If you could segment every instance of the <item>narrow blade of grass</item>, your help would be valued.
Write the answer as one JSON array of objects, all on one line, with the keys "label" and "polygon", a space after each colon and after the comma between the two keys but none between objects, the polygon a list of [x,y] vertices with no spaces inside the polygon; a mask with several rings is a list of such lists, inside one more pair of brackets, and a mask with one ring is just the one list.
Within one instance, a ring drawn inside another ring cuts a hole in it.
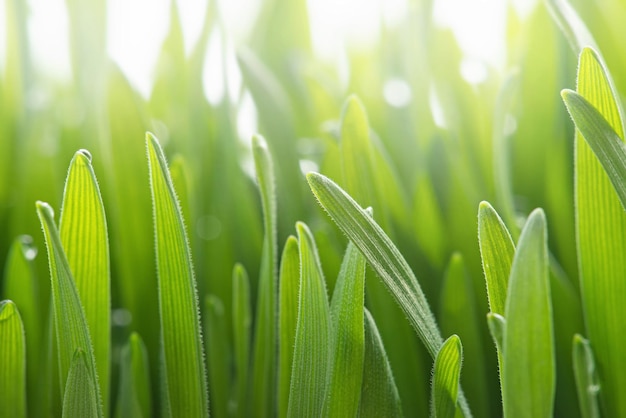
[{"label": "narrow blade of grass", "polygon": [[292,369],[298,314],[298,307],[300,272],[300,259],[298,241],[293,235],[287,239],[281,258],[279,281],[279,332],[278,395],[278,417],[283,418],[287,416]]},{"label": "narrow blade of grass", "polygon": [[98,408],[98,397],[94,379],[89,369],[85,352],[81,349],[77,348],[71,363],[68,375],[63,402],[63,418],[72,418],[76,417],[93,418],[99,417]]},{"label": "narrow blade of grass", "polygon": [[26,345],[23,324],[16,305],[10,300],[0,301],[0,417],[10,418],[26,418]]},{"label": "narrow blade of grass", "polygon": [[60,236],[54,221],[53,209],[46,203],[37,201],[36,205],[38,216],[42,226],[48,252],[49,267],[51,278],[52,298],[54,309],[55,330],[57,339],[57,348],[59,359],[59,375],[62,394],[65,394],[65,388],[71,363],[77,349],[83,350],[85,361],[89,370],[89,374],[96,391],[98,417],[104,416],[101,404],[96,365],[89,330],[83,309],[65,253],[62,246]]},{"label": "narrow blade of grass", "polygon": [[595,362],[592,349],[588,340],[584,339],[581,335],[576,334],[573,339],[573,364],[579,403],[582,417],[585,418],[600,418],[600,411],[598,403],[598,397],[600,390]]},{"label": "narrow blade of grass", "polygon": [[206,342],[207,352],[208,374],[210,387],[211,409],[211,416],[218,418],[224,418],[229,416],[228,411],[228,406],[231,388],[229,349],[227,340],[228,336],[224,318],[224,305],[215,295],[207,295],[204,301],[204,309],[206,321],[205,330],[206,328]]},{"label": "narrow blade of grass", "polygon": [[546,3],[551,14],[570,44],[571,48],[578,54],[584,47],[592,47],[597,50],[596,42],[585,24],[571,4],[566,0],[547,0]]},{"label": "narrow blade of grass", "polygon": [[[506,325],[506,321],[503,316],[492,312],[487,313],[487,322],[490,333],[498,350],[499,356],[502,357],[505,331]],[[503,367],[502,361],[500,361],[500,377],[503,373],[502,365]]]},{"label": "narrow blade of grass", "polygon": [[196,286],[187,236],[181,212],[162,150],[155,137],[148,132],[147,137],[147,148],[150,172],[150,181],[153,203],[153,216],[154,222],[161,324],[161,339],[163,346],[164,381],[167,385],[167,395],[172,416],[208,416],[208,396],[202,337],[201,336]]},{"label": "narrow blade of grass", "polygon": [[150,380],[148,354],[144,343],[139,334],[133,332],[121,352],[120,367],[120,377],[119,390],[116,413],[116,418],[147,418],[153,416],[152,411],[152,401],[150,389]]},{"label": "narrow blade of grass", "polygon": [[[587,333],[597,362],[602,390],[600,396],[609,413],[615,416],[626,416],[626,399],[623,395],[623,389],[626,385],[626,357],[622,351],[626,343],[626,323],[623,319],[625,310],[623,301],[626,295],[626,214],[608,176],[579,130],[576,135],[576,173],[575,178],[577,222],[576,226],[578,251],[580,285]],[[621,140],[624,136],[619,100],[615,94],[610,77],[597,54],[587,47],[580,53],[577,83],[577,92],[583,97],[600,113]]]},{"label": "narrow blade of grass", "polygon": [[547,231],[545,216],[542,210],[538,209],[531,213],[521,234],[518,247],[512,265],[505,310],[506,325],[503,344],[503,367],[505,371],[502,383],[504,415],[511,418],[522,417],[551,417],[553,412],[555,389],[555,374],[554,342],[548,268]]},{"label": "narrow blade of grass", "polygon": [[462,362],[463,362],[463,347],[460,339],[457,335],[453,335],[445,341],[435,359],[432,385],[431,416],[437,418],[454,418],[457,410],[457,400],[459,391]]},{"label": "narrow blade of grass", "polygon": [[399,394],[394,380],[392,371],[376,323],[368,310],[364,308],[365,316],[365,351],[364,355],[362,389],[359,410],[360,418],[393,417],[402,418],[403,414]]},{"label": "narrow blade of grass", "polygon": [[250,287],[248,275],[244,267],[240,264],[236,264],[233,271],[233,303],[232,307],[233,311],[233,333],[236,380],[236,404],[237,412],[236,416],[242,418],[246,416],[248,378],[250,359],[250,344],[252,319],[251,308]]},{"label": "narrow blade of grass", "polygon": [[71,161],[66,181],[59,225],[59,233],[84,311],[93,347],[105,415],[108,415],[110,376],[110,306],[111,302],[110,286],[109,250],[106,218],[98,184],[92,167],[91,156],[86,150],[77,151]]},{"label": "narrow blade of grass", "polygon": [[478,236],[483,268],[487,287],[487,293],[491,312],[501,315],[504,315],[509,276],[513,259],[515,252],[515,248],[510,234],[499,215],[488,202],[482,201],[479,206],[478,219]]},{"label": "narrow blade of grass", "polygon": [[329,368],[330,352],[330,315],[324,280],[315,242],[309,229],[304,223],[297,223],[297,230],[299,243],[301,272],[300,278],[299,307],[294,349],[289,401],[287,417],[321,416],[327,388],[327,373]]},{"label": "narrow blade of grass", "polygon": [[264,236],[259,282],[253,357],[252,388],[250,406],[250,413],[254,416],[262,417],[274,415],[276,408],[275,390],[276,386],[276,359],[277,341],[276,336],[277,322],[276,318],[277,312],[276,303],[277,271],[276,267],[277,235],[276,194],[272,159],[264,139],[259,136],[254,136],[252,146],[258,184],[260,191],[263,211],[265,238]]},{"label": "narrow blade of grass", "polygon": [[332,330],[331,335],[331,344],[332,348],[329,375],[329,383],[326,400],[324,406],[324,416],[351,417],[358,414],[363,376],[363,366],[365,346],[364,338],[364,289],[366,260],[355,245],[350,242],[346,251],[333,295],[330,309]]}]

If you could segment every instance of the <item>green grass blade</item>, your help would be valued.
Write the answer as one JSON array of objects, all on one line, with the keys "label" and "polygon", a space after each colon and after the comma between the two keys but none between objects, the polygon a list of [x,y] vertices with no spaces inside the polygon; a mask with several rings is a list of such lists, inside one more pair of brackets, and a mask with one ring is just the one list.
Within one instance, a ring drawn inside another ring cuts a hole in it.
[{"label": "green grass blade", "polygon": [[596,43],[592,35],[576,11],[567,0],[547,0],[546,3],[551,14],[570,44],[573,50],[578,54],[584,47],[592,47],[597,50]]},{"label": "green grass blade", "polygon": [[250,285],[248,275],[244,267],[240,264],[236,264],[233,271],[233,303],[232,307],[233,311],[233,333],[236,379],[236,400],[237,416],[242,418],[246,416],[247,394],[250,357],[250,344],[252,319],[251,308]]},{"label": "green grass blade", "polygon": [[10,300],[0,301],[0,418],[26,418],[26,345],[23,324],[16,305]]},{"label": "green grass blade", "polygon": [[276,304],[277,284],[277,238],[276,195],[272,160],[265,140],[260,136],[253,136],[252,145],[258,184],[260,191],[263,210],[265,238],[264,236],[259,282],[253,360],[252,390],[250,405],[250,413],[254,416],[264,417],[274,415],[276,407],[276,358],[277,340],[276,336],[277,324],[276,320],[277,310]]},{"label": "green grass blade", "polygon": [[600,387],[598,383],[598,377],[592,349],[588,340],[584,339],[580,334],[575,334],[573,341],[573,364],[579,403],[582,417],[585,418],[601,418],[598,402],[598,395],[600,391]]},{"label": "green grass blade", "polygon": [[205,327],[206,331],[206,339],[208,372],[210,388],[211,410],[211,416],[218,418],[228,417],[228,406],[231,388],[231,384],[229,364],[230,365],[227,329],[225,325],[224,316],[224,305],[215,295],[206,295],[204,302],[204,309],[206,321]]},{"label": "green grass blade", "polygon": [[78,417],[87,418],[95,418],[100,416],[98,410],[98,397],[96,388],[94,378],[90,371],[86,354],[82,349],[77,348],[71,363],[68,375],[63,402],[63,418],[70,418]]},{"label": "green grass blade", "polygon": [[364,418],[389,417],[402,417],[403,415],[399,394],[394,380],[392,371],[377,326],[369,311],[365,308],[365,352],[364,356],[362,390],[359,411],[359,417]]},{"label": "green grass blade", "polygon": [[93,347],[104,410],[104,414],[108,415],[110,376],[110,341],[111,337],[110,310],[111,301],[110,288],[109,250],[106,218],[98,184],[91,163],[91,156],[85,149],[76,152],[70,164],[65,186],[63,202],[59,224],[59,233],[85,314]]},{"label": "green grass blade", "polygon": [[554,341],[548,267],[547,230],[545,216],[542,210],[538,209],[531,213],[521,234],[511,270],[505,311],[506,325],[503,344],[503,367],[505,371],[502,382],[504,416],[509,418],[526,417],[552,417],[555,389],[555,374]]},{"label": "green grass blade", "polygon": [[363,375],[363,366],[365,346],[364,335],[364,290],[366,261],[360,251],[350,242],[347,249],[335,287],[330,308],[332,330],[331,335],[331,344],[332,348],[329,375],[329,383],[326,400],[324,406],[324,416],[339,417],[348,417],[357,416],[360,400]]},{"label": "green grass blade", "polygon": [[616,192],[623,207],[626,208],[626,145],[598,110],[582,96],[572,90],[564,90],[561,94],[576,127],[591,149],[604,169]]},{"label": "green grass blade", "polygon": [[[626,399],[623,395],[623,389],[626,385],[626,359],[623,348],[626,344],[626,324],[624,320],[624,300],[626,289],[626,214],[604,169],[581,134],[576,132],[576,170],[575,183],[576,193],[577,237],[580,284],[587,335],[594,350],[602,390],[599,396],[611,416],[626,416]],[[580,54],[577,84],[577,92],[594,106],[620,138],[625,137],[619,104],[609,76],[596,53],[586,47]]]},{"label": "green grass blade", "polygon": [[[2,294],[3,298],[12,300],[20,309],[20,315],[23,322],[25,335],[28,341],[26,346],[27,392],[29,399],[39,399],[39,395],[42,391],[42,386],[38,384],[41,375],[40,366],[41,350],[46,322],[42,314],[46,304],[42,304],[39,286],[36,279],[34,260],[38,252],[33,245],[32,237],[24,235],[15,239],[7,256],[4,273],[4,288]],[[42,402],[32,402],[31,413],[36,416],[41,414]]]},{"label": "green grass blade", "polygon": [[142,339],[137,333],[133,332],[121,352],[120,367],[120,379],[119,390],[116,413],[116,418],[147,418],[153,416],[152,411],[152,401],[150,389],[150,380],[148,356],[146,348]]},{"label": "green grass blade", "polygon": [[65,395],[65,388],[71,363],[77,349],[83,350],[86,364],[89,369],[89,375],[95,385],[98,402],[98,417],[104,416],[101,405],[95,360],[89,330],[83,309],[65,253],[62,246],[60,236],[54,221],[52,208],[46,203],[37,201],[36,205],[38,216],[42,226],[48,252],[49,270],[50,270],[52,294],[59,361],[59,375],[61,387],[61,393]]},{"label": "green grass blade", "polygon": [[162,150],[155,137],[148,132],[147,137],[147,148],[150,172],[150,182],[153,201],[153,214],[155,234],[161,328],[161,336],[164,352],[164,377],[172,416],[208,416],[208,395],[196,287],[188,241],[181,212]]},{"label": "green grass blade", "polygon": [[[505,331],[506,325],[506,321],[503,316],[492,312],[487,313],[487,322],[490,333],[493,339],[498,351],[500,357],[502,357]],[[500,375],[504,374],[503,373],[502,368],[503,365],[501,360],[500,362]]]},{"label": "green grass blade", "polygon": [[301,274],[300,279],[299,308],[294,350],[289,402],[287,416],[292,417],[320,416],[321,414],[327,388],[327,373],[329,368],[330,352],[330,315],[324,280],[315,242],[309,229],[304,223],[297,223],[297,230],[299,243]]},{"label": "green grass blade", "polygon": [[465,363],[462,381],[468,401],[472,407],[473,412],[479,417],[489,416],[489,400],[488,379],[485,372],[486,368],[484,357],[483,335],[481,330],[472,281],[467,271],[464,259],[460,253],[454,253],[451,258],[443,282],[440,296],[439,313],[438,318],[444,335],[457,335],[463,342],[463,349],[465,357],[472,360]]},{"label": "green grass blade", "polygon": [[457,400],[459,391],[462,362],[463,362],[463,347],[460,339],[457,335],[453,335],[445,341],[435,359],[432,385],[431,416],[435,418],[454,418],[457,410]]},{"label": "green grass blade", "polygon": [[300,259],[298,241],[293,235],[287,239],[281,258],[279,281],[279,335],[278,392],[278,417],[283,418],[287,416],[292,369],[298,314],[298,307],[300,272]]},{"label": "green grass blade", "polygon": [[510,234],[499,215],[488,202],[482,201],[479,206],[478,219],[478,236],[483,268],[487,287],[487,293],[491,312],[503,315],[505,311],[505,307],[508,282],[512,263],[515,252],[515,248]]},{"label": "green grass blade", "polygon": [[191,208],[193,207],[191,199],[190,192],[193,189],[190,183],[192,178],[191,178],[187,162],[182,155],[178,154],[172,160],[170,166],[170,171],[174,188],[177,192],[182,213],[184,219],[193,219]]}]

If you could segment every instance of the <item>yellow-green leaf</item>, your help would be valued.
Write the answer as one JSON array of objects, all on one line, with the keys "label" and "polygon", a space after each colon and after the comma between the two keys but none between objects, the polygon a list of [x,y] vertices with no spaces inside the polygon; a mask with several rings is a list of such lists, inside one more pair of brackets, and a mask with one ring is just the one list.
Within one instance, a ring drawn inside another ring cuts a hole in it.
[{"label": "yellow-green leaf", "polygon": [[454,418],[457,410],[457,399],[459,391],[461,370],[463,359],[463,349],[460,338],[456,335],[452,335],[443,344],[435,359],[433,375],[431,407],[431,416],[435,418]]},{"label": "yellow-green leaf", "polygon": [[242,418],[246,416],[248,382],[251,330],[252,321],[250,291],[250,287],[248,275],[244,267],[240,264],[236,264],[233,270],[233,303],[232,307],[234,352],[236,379],[235,383],[237,416]]},{"label": "yellow-green leaf", "polygon": [[67,380],[63,402],[63,418],[72,418],[76,417],[87,418],[96,418],[100,416],[98,412],[99,406],[95,381],[89,369],[85,352],[81,348],[77,348],[71,363]]},{"label": "yellow-green leaf", "polygon": [[10,300],[0,301],[0,418],[26,418],[26,347],[23,324],[16,305]]},{"label": "yellow-green leaf", "polygon": [[584,339],[581,335],[576,334],[573,339],[573,364],[579,403],[582,417],[585,418],[600,418],[600,410],[598,402],[598,397],[600,390],[595,362],[592,349],[588,340]]},{"label": "yellow-green leaf", "polygon": [[150,389],[150,381],[148,357],[147,351],[143,341],[137,332],[133,332],[121,352],[120,367],[120,378],[119,389],[116,413],[116,418],[147,418],[152,416],[152,399]]}]

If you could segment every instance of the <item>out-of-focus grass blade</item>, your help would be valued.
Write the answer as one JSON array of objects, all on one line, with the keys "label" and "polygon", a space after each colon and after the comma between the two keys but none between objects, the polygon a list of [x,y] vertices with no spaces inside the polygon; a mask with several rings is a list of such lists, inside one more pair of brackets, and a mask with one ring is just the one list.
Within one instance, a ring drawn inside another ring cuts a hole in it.
[{"label": "out-of-focus grass blade", "polygon": [[576,334],[573,339],[573,360],[576,383],[581,414],[583,418],[597,418],[601,417],[598,402],[598,396],[601,389],[598,381],[598,377],[593,352],[588,340],[584,339],[581,335]]},{"label": "out-of-focus grass blade", "polygon": [[[33,245],[32,237],[24,235],[16,238],[11,247],[7,256],[4,273],[4,288],[2,294],[3,298],[12,300],[20,309],[20,315],[22,319],[27,340],[26,351],[27,388],[28,398],[33,400],[38,398],[42,385],[38,384],[41,375],[40,364],[42,341],[46,322],[41,313],[46,304],[42,304],[35,273],[34,261],[38,251]],[[31,412],[34,416],[41,415],[38,408],[42,407],[42,402],[31,402]]]},{"label": "out-of-focus grass blade", "polygon": [[445,341],[435,359],[432,385],[431,416],[437,418],[454,418],[457,410],[457,399],[459,391],[461,370],[463,359],[463,347],[460,339],[457,335],[453,335]]},{"label": "out-of-focus grass blade", "polygon": [[531,213],[522,232],[512,265],[508,289],[505,312],[506,324],[503,345],[503,363],[504,371],[502,384],[504,415],[511,418],[520,417],[552,417],[555,391],[555,374],[554,342],[548,268],[547,231],[545,216],[540,208]]},{"label": "out-of-focus grass blade", "polygon": [[249,366],[250,362],[250,334],[252,322],[251,306],[250,287],[248,275],[244,267],[240,264],[236,264],[233,271],[233,303],[232,307],[233,311],[233,332],[234,354],[236,377],[236,400],[237,416],[242,418],[246,416],[247,395]]},{"label": "out-of-focus grass blade", "polygon": [[64,196],[59,225],[59,232],[69,265],[85,314],[93,347],[105,416],[109,408],[110,366],[110,286],[109,253],[106,218],[100,192],[91,162],[91,155],[85,150],[78,150],[71,161],[65,185]]},{"label": "out-of-focus grass blade", "polygon": [[24,330],[21,318],[16,305],[10,300],[0,301],[0,418],[26,418],[26,352]]},{"label": "out-of-focus grass blade", "polygon": [[331,330],[330,315],[324,280],[315,242],[309,228],[304,224],[299,222],[296,226],[298,235],[300,255],[300,276],[299,307],[294,349],[289,401],[287,417],[321,416],[327,388],[327,373],[329,369],[330,353],[330,334]]},{"label": "out-of-focus grass blade", "polygon": [[167,386],[167,393],[172,416],[208,416],[208,394],[198,307],[196,287],[187,236],[181,212],[162,150],[155,137],[148,132],[147,137],[147,148],[150,172],[150,180],[153,202],[153,214],[154,220],[161,323],[161,339],[163,346],[164,374],[163,378]]},{"label": "out-of-focus grass blade", "polygon": [[65,395],[65,388],[71,363],[77,349],[83,350],[86,366],[89,370],[89,375],[95,386],[99,418],[104,416],[101,405],[96,365],[88,326],[82,306],[61,241],[59,233],[53,219],[53,210],[47,203],[36,201],[37,213],[42,226],[48,252],[49,270],[50,270],[52,294],[59,361],[59,375],[61,387],[61,393]]},{"label": "out-of-focus grass blade", "polygon": [[581,335],[576,334],[573,339],[573,363],[579,402],[582,418],[600,418],[600,411],[598,403],[598,396],[600,389],[593,352],[588,340],[584,339]]},{"label": "out-of-focus grass blade", "polygon": [[468,401],[472,407],[473,412],[479,417],[489,416],[489,404],[488,381],[485,371],[484,351],[483,347],[482,336],[473,288],[470,276],[467,272],[464,260],[460,253],[454,253],[451,258],[445,276],[441,291],[438,317],[442,332],[446,335],[457,335],[463,342],[463,349],[465,353],[465,357],[472,360],[465,363],[462,381]]},{"label": "out-of-focus grass blade", "polygon": [[227,340],[228,336],[224,318],[224,305],[215,295],[207,295],[204,302],[205,321],[208,370],[209,376],[211,407],[211,416],[219,418],[228,417],[228,406],[231,388],[229,351]]},{"label": "out-of-focus grass blade", "polygon": [[505,307],[507,291],[507,285],[513,259],[515,252],[515,248],[510,234],[499,215],[488,202],[482,201],[479,206],[478,217],[478,236],[483,268],[487,287],[487,292],[491,312],[503,315],[505,311]]},{"label": "out-of-focus grass blade", "polygon": [[276,258],[277,248],[277,235],[276,194],[272,159],[265,141],[261,136],[254,136],[252,140],[252,146],[258,183],[262,201],[265,233],[259,281],[253,360],[251,400],[249,404],[251,415],[261,417],[274,415],[276,407],[275,389],[276,385],[276,355],[277,343],[276,334],[277,324],[276,320],[277,310],[276,306],[277,280]]},{"label": "out-of-focus grass blade", "polygon": [[130,336],[127,343],[122,349],[120,363],[120,377],[119,390],[116,413],[116,418],[147,418],[152,416],[152,402],[150,388],[150,380],[147,350],[139,334],[133,332]]},{"label": "out-of-focus grass blade", "polygon": [[357,416],[360,400],[363,375],[363,366],[365,346],[364,338],[364,289],[366,261],[362,254],[354,244],[350,242],[347,249],[337,281],[333,295],[330,309],[332,330],[331,335],[331,344],[332,350],[330,358],[329,383],[324,409],[323,416],[340,417],[350,417]]},{"label": "out-of-focus grass blade", "polygon": [[279,331],[278,335],[279,341],[278,386],[278,417],[283,418],[287,416],[292,369],[298,314],[298,306],[300,274],[300,259],[298,241],[293,235],[287,239],[281,258],[279,281]]},{"label": "out-of-focus grass blade", "polygon": [[623,141],[598,110],[580,94],[570,90],[564,90],[561,94],[576,127],[591,149],[604,169],[616,192],[623,207],[626,208],[626,146]]},{"label": "out-of-focus grass blade", "polygon": [[[487,322],[490,333],[493,339],[498,351],[500,357],[502,357],[502,352],[504,341],[504,336],[506,325],[506,321],[503,316],[492,312],[487,313]],[[500,361],[500,375],[502,375],[502,365],[503,367],[502,361]]]},{"label": "out-of-focus grass blade", "polygon": [[71,363],[67,380],[63,402],[63,418],[70,418],[78,417],[91,418],[95,418],[101,416],[98,412],[98,397],[94,378],[88,366],[88,361],[85,353],[81,348],[77,348]]},{"label": "out-of-focus grass blade", "polygon": [[[393,295],[433,359],[443,341],[431,310],[413,272],[396,247],[380,227],[347,193],[329,179],[319,173],[310,173],[306,176],[310,186],[318,201],[348,238],[356,245]],[[466,415],[471,416],[462,392],[459,401]]]},{"label": "out-of-focus grass blade", "polygon": [[[575,178],[577,223],[577,237],[580,285],[585,317],[586,330],[593,349],[602,389],[600,397],[608,413],[613,416],[626,416],[626,399],[623,395],[623,389],[626,385],[626,359],[623,348],[626,344],[626,323],[624,319],[624,299],[626,292],[626,214],[604,169],[579,131],[576,135],[576,174]],[[619,100],[614,92],[609,75],[601,63],[601,59],[593,50],[586,48],[580,53],[577,83],[577,92],[589,102],[604,118],[620,139],[624,137],[624,133]]]},{"label": "out-of-focus grass blade", "polygon": [[592,47],[597,50],[597,45],[593,37],[583,21],[570,3],[566,0],[547,0],[546,3],[552,16],[569,42],[571,47],[577,54],[585,47]]},{"label": "out-of-focus grass blade", "polygon": [[391,368],[379,333],[373,318],[367,309],[365,309],[365,352],[364,356],[362,390],[360,401],[359,414],[360,418],[393,417],[402,418],[403,414],[400,399]]}]

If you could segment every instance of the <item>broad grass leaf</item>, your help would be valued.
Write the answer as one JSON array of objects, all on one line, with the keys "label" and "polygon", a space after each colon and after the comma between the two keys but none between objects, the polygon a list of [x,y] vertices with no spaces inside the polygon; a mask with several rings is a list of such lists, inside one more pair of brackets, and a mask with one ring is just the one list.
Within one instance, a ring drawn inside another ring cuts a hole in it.
[{"label": "broad grass leaf", "polygon": [[208,397],[203,345],[201,334],[196,285],[185,226],[163,152],[157,140],[152,134],[147,133],[147,149],[150,172],[150,183],[153,201],[153,214],[155,234],[161,328],[161,338],[163,350],[163,381],[166,382],[167,394],[172,416],[209,416]]},{"label": "broad grass leaf", "polygon": [[59,376],[61,387],[61,393],[65,395],[65,386],[68,381],[68,374],[77,349],[83,350],[85,362],[89,370],[89,375],[96,390],[97,406],[97,411],[99,418],[104,416],[100,402],[100,396],[95,359],[88,326],[85,315],[75,283],[62,245],[60,236],[53,218],[53,209],[46,203],[37,201],[36,205],[38,217],[41,223],[46,242],[51,280],[52,297],[59,364]]},{"label": "broad grass leaf", "polygon": [[327,389],[327,374],[329,369],[330,355],[331,330],[330,315],[325,284],[315,242],[309,228],[304,224],[299,222],[296,226],[298,235],[300,255],[300,276],[299,307],[294,350],[289,401],[287,417],[321,416]]},{"label": "broad grass leaf", "polygon": [[293,360],[298,314],[298,307],[300,276],[300,259],[298,241],[294,236],[290,236],[287,240],[282,253],[279,278],[279,331],[278,335],[279,343],[278,384],[278,416],[282,418],[287,416]]},{"label": "broad grass leaf", "polygon": [[23,324],[16,305],[10,300],[0,301],[0,418],[26,418],[26,345]]},{"label": "broad grass leaf", "polygon": [[59,233],[84,311],[93,347],[105,416],[108,410],[110,383],[111,333],[110,308],[111,304],[109,250],[106,218],[98,184],[92,167],[91,156],[86,150],[79,150],[74,156],[70,164],[66,181],[59,225]]},{"label": "broad grass leaf", "polygon": [[143,341],[138,333],[133,332],[129,337],[127,342],[121,350],[120,361],[120,378],[118,398],[116,412],[116,418],[147,418],[153,416],[152,409],[152,397],[150,387],[150,376],[147,350]]},{"label": "broad grass leaf", "polygon": [[556,378],[554,348],[554,338],[547,251],[547,227],[544,213],[540,208],[531,213],[522,232],[512,265],[508,288],[505,312],[506,324],[503,342],[503,368],[505,372],[502,379],[504,414],[508,418],[529,417],[552,417],[553,413]]},{"label": "broad grass leaf", "polygon": [[365,308],[365,348],[363,368],[363,376],[359,410],[359,417],[363,418],[390,417],[402,418],[403,414],[401,402],[384,346],[375,322],[369,311]]},{"label": "broad grass leaf", "polygon": [[349,242],[333,294],[330,310],[331,320],[331,346],[329,378],[329,382],[323,415],[334,417],[350,417],[357,416],[360,400],[363,375],[363,365],[365,348],[364,323],[364,293],[366,260],[363,255],[354,244]]},{"label": "broad grass leaf", "polygon": [[460,338],[456,335],[452,335],[444,343],[438,353],[435,360],[433,372],[431,409],[431,416],[437,418],[454,418],[457,410],[457,400],[459,391],[461,371],[463,360],[463,348]]},{"label": "broad grass leaf", "polygon": [[100,417],[97,391],[94,378],[88,366],[87,358],[85,353],[81,348],[77,348],[71,363],[68,375],[63,402],[63,418],[70,418],[78,417],[85,418],[95,418]]},{"label": "broad grass leaf", "polygon": [[276,295],[277,291],[277,235],[276,194],[272,159],[265,141],[261,136],[254,136],[252,145],[257,179],[262,201],[265,237],[264,236],[259,282],[254,345],[253,350],[252,388],[250,395],[250,414],[261,417],[274,415],[276,408],[275,390],[276,386],[276,373],[277,325],[276,321],[277,309]]},{"label": "broad grass leaf", "polygon": [[248,275],[244,267],[240,264],[236,264],[233,270],[233,300],[232,304],[234,359],[236,375],[236,379],[235,383],[237,416],[242,418],[246,416],[248,381],[248,377],[250,361],[250,351],[251,331],[252,321],[250,287]]},{"label": "broad grass leaf", "polygon": [[598,397],[600,390],[595,362],[592,348],[589,342],[579,334],[576,334],[573,339],[572,352],[575,378],[581,414],[583,418],[601,418]]},{"label": "broad grass leaf", "polygon": [[[577,222],[576,226],[581,294],[584,309],[586,330],[598,367],[602,390],[600,397],[608,413],[613,416],[626,416],[626,397],[621,393],[626,385],[626,359],[623,348],[626,344],[626,324],[623,320],[625,312],[624,299],[626,292],[626,215],[609,177],[579,129],[576,135],[576,173],[575,177]],[[588,101],[602,116],[620,139],[624,138],[622,112],[609,75],[597,53],[586,47],[580,54],[577,83],[577,93]]]}]

